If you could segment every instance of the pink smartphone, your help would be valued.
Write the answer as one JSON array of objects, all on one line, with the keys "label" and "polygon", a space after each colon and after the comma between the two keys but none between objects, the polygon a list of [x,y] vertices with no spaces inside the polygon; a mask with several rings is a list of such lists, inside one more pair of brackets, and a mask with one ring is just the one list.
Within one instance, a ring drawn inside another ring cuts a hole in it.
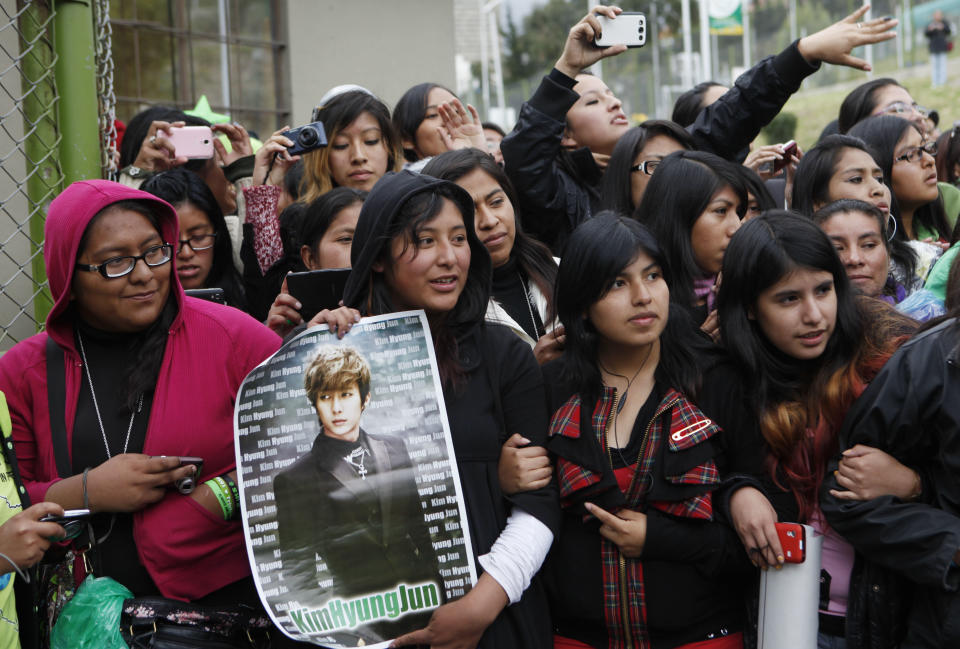
[{"label": "pink smartphone", "polygon": [[797,144],[793,139],[783,145],[783,158],[779,160],[774,161],[773,168],[774,173],[778,173],[782,169],[797,155]]},{"label": "pink smartphone", "polygon": [[186,126],[184,127],[171,127],[171,134],[168,139],[175,147],[176,156],[182,156],[192,159],[208,159],[214,157],[213,134],[210,127],[204,126]]}]

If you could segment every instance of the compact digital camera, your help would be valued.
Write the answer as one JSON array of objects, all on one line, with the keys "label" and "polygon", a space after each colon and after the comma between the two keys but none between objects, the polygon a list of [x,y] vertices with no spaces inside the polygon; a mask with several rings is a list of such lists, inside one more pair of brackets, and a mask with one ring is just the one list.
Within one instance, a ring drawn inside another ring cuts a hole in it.
[{"label": "compact digital camera", "polygon": [[196,473],[192,475],[181,478],[175,481],[174,486],[182,495],[188,495],[194,491],[201,473],[203,465],[203,459],[198,457],[188,457],[184,456],[180,458],[180,466],[191,464],[197,467]]},{"label": "compact digital camera", "polygon": [[290,156],[299,155],[328,145],[323,123],[318,121],[308,124],[287,131],[282,134],[294,142],[293,146],[288,147],[287,150]]}]

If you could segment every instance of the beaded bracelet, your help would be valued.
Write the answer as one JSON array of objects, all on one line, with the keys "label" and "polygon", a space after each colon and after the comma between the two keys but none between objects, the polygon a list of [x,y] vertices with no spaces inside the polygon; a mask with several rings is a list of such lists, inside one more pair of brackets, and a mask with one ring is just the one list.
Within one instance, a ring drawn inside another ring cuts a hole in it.
[{"label": "beaded bracelet", "polygon": [[208,486],[216,497],[221,508],[221,512],[225,520],[229,520],[233,513],[232,499],[228,496],[228,489],[226,490],[218,483],[216,478],[204,482]]}]

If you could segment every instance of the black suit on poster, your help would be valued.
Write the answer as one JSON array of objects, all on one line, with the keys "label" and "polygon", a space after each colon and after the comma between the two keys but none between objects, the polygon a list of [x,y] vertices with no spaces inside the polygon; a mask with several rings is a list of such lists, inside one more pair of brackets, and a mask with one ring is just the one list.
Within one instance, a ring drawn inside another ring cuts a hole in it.
[{"label": "black suit on poster", "polygon": [[[334,583],[327,590],[339,597],[349,597],[391,589],[398,583],[440,582],[437,563],[419,501],[411,461],[401,440],[370,435],[361,429],[357,442],[346,442],[318,434],[310,451],[288,468],[276,475],[273,483],[277,509],[278,531],[284,576],[290,587],[316,592],[319,582],[331,577]],[[363,479],[343,457],[362,444],[370,451],[363,463],[367,473]]]}]

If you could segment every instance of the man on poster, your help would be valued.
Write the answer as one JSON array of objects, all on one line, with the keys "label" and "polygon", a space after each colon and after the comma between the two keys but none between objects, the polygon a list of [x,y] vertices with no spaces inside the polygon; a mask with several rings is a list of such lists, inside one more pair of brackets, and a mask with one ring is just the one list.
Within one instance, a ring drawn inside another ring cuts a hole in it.
[{"label": "man on poster", "polygon": [[355,348],[343,345],[322,346],[304,374],[306,395],[317,414],[321,429],[310,450],[273,479],[277,513],[279,543],[285,579],[302,590],[331,589],[341,598],[384,590],[398,584],[438,581],[438,565],[424,521],[411,462],[402,440],[370,434],[361,427],[361,417],[370,399],[371,371],[368,363]]}]

